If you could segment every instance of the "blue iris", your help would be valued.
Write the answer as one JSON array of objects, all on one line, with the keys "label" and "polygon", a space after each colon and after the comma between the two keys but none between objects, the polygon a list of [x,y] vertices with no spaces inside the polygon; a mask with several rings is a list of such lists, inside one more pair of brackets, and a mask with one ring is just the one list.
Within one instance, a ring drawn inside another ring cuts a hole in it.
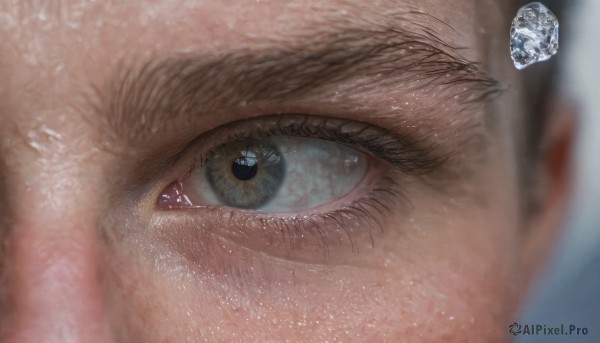
[{"label": "blue iris", "polygon": [[274,144],[266,140],[247,140],[222,145],[216,149],[208,156],[206,168],[206,176],[212,190],[223,204],[233,207],[251,209],[257,209],[268,203],[278,192],[285,176],[285,163],[281,154]]}]

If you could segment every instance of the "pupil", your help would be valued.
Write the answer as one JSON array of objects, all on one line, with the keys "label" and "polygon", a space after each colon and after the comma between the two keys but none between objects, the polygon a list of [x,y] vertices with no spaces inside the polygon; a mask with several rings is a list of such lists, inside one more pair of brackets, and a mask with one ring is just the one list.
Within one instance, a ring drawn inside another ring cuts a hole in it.
[{"label": "pupil", "polygon": [[233,175],[238,179],[242,181],[246,181],[250,180],[256,176],[258,168],[258,165],[256,156],[244,156],[234,160],[231,168]]}]

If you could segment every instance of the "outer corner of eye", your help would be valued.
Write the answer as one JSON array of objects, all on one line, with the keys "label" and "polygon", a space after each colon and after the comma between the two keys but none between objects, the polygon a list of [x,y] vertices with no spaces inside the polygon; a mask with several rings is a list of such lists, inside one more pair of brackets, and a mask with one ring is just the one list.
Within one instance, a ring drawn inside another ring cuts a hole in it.
[{"label": "outer corner of eye", "polygon": [[182,183],[179,181],[174,181],[167,186],[160,194],[157,201],[156,205],[158,209],[163,210],[168,210],[182,208],[189,208],[194,206],[191,201],[184,191]]}]

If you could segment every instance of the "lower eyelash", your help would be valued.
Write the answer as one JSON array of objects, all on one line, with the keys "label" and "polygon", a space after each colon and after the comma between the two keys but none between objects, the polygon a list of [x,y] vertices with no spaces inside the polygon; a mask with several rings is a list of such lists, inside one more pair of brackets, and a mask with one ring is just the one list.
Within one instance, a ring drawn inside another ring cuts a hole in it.
[{"label": "lower eyelash", "polygon": [[[403,208],[410,207],[410,203],[400,190],[400,186],[393,178],[388,176],[375,183],[374,188],[363,197],[334,211],[287,217],[275,216],[271,213],[235,210],[222,207],[210,207],[194,210],[185,210],[192,215],[186,216],[190,222],[185,227],[206,228],[245,247],[272,255],[314,263],[327,262],[332,249],[349,245],[350,251],[357,254],[365,243],[370,247],[374,246],[376,233],[383,233],[385,219],[396,207],[396,202],[400,201]],[[193,212],[199,211],[207,211],[202,215]],[[315,256],[320,250],[321,258]]]}]

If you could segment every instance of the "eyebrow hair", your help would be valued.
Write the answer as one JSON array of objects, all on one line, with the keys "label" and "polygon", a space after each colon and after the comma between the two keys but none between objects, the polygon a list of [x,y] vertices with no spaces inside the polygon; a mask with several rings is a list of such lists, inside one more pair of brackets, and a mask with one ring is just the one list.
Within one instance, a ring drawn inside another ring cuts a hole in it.
[{"label": "eyebrow hair", "polygon": [[163,128],[173,126],[169,123],[187,116],[210,112],[216,109],[227,109],[254,102],[283,101],[322,94],[324,88],[352,80],[359,80],[355,87],[393,87],[399,84],[412,85],[412,90],[437,87],[442,87],[447,98],[461,99],[465,106],[475,103],[484,103],[500,91],[499,83],[481,70],[478,64],[461,57],[460,48],[448,45],[430,29],[423,27],[419,33],[393,27],[376,25],[370,29],[345,29],[315,34],[311,39],[300,38],[257,49],[238,49],[219,55],[197,55],[173,56],[144,63],[137,69],[124,66],[105,92],[98,90],[104,103],[109,104],[106,116],[111,129],[120,137],[134,144],[141,144],[149,137],[155,136],[157,126]]}]

